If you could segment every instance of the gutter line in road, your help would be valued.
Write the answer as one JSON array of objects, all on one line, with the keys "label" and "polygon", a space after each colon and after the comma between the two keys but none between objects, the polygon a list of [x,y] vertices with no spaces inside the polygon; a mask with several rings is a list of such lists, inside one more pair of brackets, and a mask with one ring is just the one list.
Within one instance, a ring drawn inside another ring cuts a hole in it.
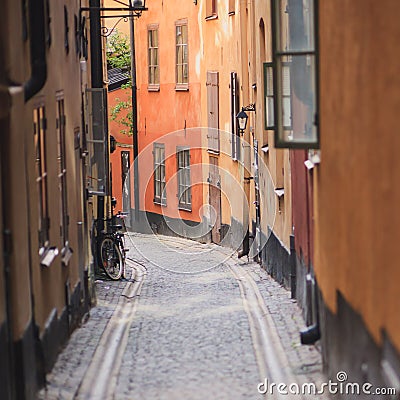
[{"label": "gutter line in road", "polygon": [[124,353],[128,342],[129,330],[134,318],[137,307],[138,299],[145,278],[146,270],[141,265],[131,265],[134,270],[134,275],[125,287],[123,292],[120,297],[116,308],[102,335],[91,362],[75,395],[74,399],[108,400],[113,398]]}]

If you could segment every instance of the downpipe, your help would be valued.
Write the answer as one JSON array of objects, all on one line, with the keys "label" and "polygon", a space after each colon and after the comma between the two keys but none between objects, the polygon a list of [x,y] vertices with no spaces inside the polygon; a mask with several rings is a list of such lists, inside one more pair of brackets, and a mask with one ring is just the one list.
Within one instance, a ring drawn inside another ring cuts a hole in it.
[{"label": "downpipe", "polygon": [[29,0],[29,37],[30,41],[31,75],[30,79],[23,84],[25,104],[27,102],[42,89],[46,81],[47,77],[46,49],[45,32],[45,11],[44,0],[35,0],[37,1]]}]

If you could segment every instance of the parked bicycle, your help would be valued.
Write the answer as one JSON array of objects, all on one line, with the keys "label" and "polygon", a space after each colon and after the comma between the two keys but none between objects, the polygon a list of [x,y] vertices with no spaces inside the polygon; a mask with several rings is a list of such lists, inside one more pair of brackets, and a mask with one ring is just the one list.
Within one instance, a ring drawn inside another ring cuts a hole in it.
[{"label": "parked bicycle", "polygon": [[126,226],[124,221],[127,216],[127,213],[119,212],[111,218],[105,219],[105,229],[96,234],[94,227],[97,225],[97,220],[94,221],[94,226],[92,229],[92,250],[98,264],[102,267],[109,278],[113,280],[117,280],[121,278],[125,278],[125,274],[126,254],[128,251],[125,246],[125,238]]}]

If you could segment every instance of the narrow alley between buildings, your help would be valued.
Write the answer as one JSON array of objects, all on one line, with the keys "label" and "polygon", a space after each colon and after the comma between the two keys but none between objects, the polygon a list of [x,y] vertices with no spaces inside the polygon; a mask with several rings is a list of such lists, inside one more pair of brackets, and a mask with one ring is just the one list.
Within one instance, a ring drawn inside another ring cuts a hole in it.
[{"label": "narrow alley between buildings", "polygon": [[201,244],[190,240],[152,235],[130,234],[129,266],[126,281],[96,280],[97,304],[86,317],[81,327],[74,332],[67,346],[59,356],[52,373],[48,374],[46,387],[39,393],[39,399],[117,399],[253,399],[262,398],[266,391],[275,399],[278,394],[272,384],[298,385],[301,391],[302,383],[314,383],[317,390],[326,379],[322,373],[321,355],[315,346],[301,346],[299,332],[304,323],[299,308],[288,292],[255,263],[237,260],[231,250],[211,244]]}]

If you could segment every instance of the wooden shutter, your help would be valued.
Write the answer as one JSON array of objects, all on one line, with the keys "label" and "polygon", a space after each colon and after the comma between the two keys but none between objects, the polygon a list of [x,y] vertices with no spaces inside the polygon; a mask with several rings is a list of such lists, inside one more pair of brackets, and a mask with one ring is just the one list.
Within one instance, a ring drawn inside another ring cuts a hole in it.
[{"label": "wooden shutter", "polygon": [[240,159],[240,136],[238,128],[236,116],[239,111],[239,88],[237,74],[236,72],[231,72],[230,77],[230,82],[231,104],[231,131],[232,157],[235,161]]},{"label": "wooden shutter", "polygon": [[207,101],[208,123],[208,146],[209,150],[215,152],[219,152],[219,77],[218,72],[214,72],[208,71],[206,84],[207,88]]}]

